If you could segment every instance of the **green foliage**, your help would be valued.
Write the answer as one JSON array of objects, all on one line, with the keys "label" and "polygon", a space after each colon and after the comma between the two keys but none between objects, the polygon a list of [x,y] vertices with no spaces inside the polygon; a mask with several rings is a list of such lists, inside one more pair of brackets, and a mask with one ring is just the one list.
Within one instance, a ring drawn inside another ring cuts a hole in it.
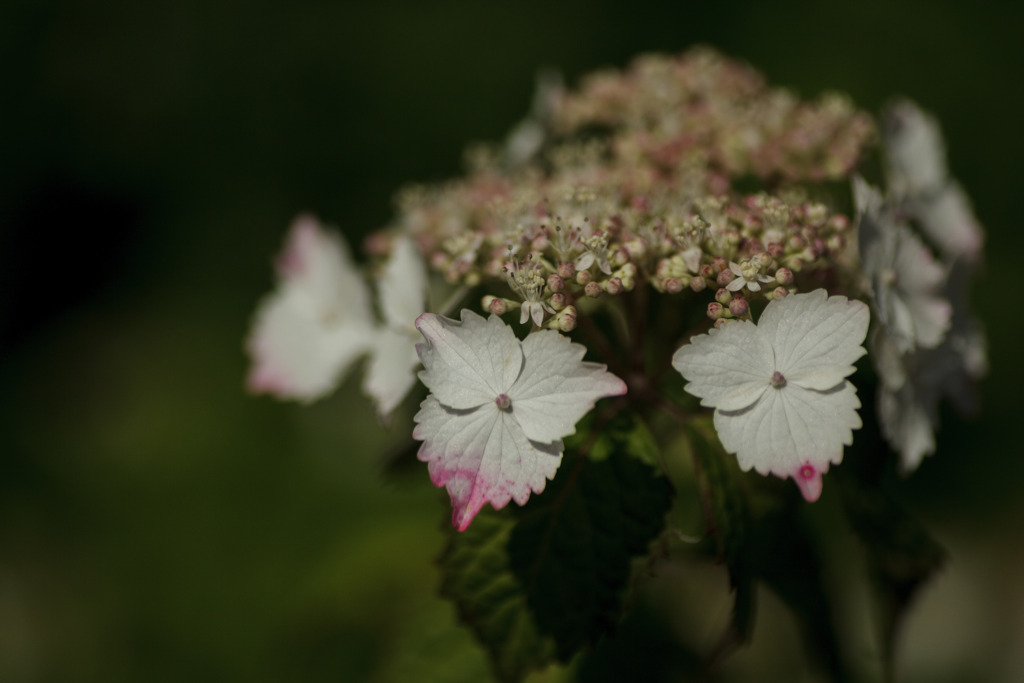
[{"label": "green foliage", "polygon": [[524,508],[481,511],[468,530],[460,534],[450,530],[450,544],[441,559],[443,595],[455,602],[461,619],[472,628],[489,653],[498,677],[507,681],[521,680],[526,673],[556,660],[565,662],[609,632],[619,620],[623,594],[630,580],[632,558],[646,554],[649,543],[661,532],[672,494],[669,485],[650,465],[657,457],[656,445],[644,425],[636,418],[624,416],[604,425],[595,420],[583,423],[566,446],[566,459],[556,478]]}]

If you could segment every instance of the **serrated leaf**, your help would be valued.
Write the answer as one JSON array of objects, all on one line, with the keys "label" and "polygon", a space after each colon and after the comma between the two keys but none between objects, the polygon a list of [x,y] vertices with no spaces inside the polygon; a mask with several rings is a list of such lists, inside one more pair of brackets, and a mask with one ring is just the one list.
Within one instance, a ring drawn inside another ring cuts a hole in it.
[{"label": "serrated leaf", "polygon": [[507,548],[509,537],[516,520],[509,509],[498,511],[488,508],[481,512],[467,530],[460,533],[446,527],[450,542],[440,561],[442,576],[441,595],[455,603],[460,619],[471,628],[487,650],[498,679],[505,681],[519,681],[530,671],[544,666],[554,660],[555,646],[552,638],[543,636],[537,628],[522,587],[511,570]]},{"label": "serrated leaf", "polygon": [[542,494],[533,497],[525,507],[497,512],[486,510],[465,533],[454,535],[441,561],[444,578],[442,593],[456,602],[461,617],[471,626],[492,656],[496,672],[504,680],[520,680],[525,673],[558,659],[564,662],[609,631],[618,620],[634,557],[647,553],[649,543],[661,532],[671,496],[670,486],[647,461],[656,459],[656,447],[645,426],[633,417],[621,417],[600,429],[592,422],[584,422],[566,446],[566,462]]}]

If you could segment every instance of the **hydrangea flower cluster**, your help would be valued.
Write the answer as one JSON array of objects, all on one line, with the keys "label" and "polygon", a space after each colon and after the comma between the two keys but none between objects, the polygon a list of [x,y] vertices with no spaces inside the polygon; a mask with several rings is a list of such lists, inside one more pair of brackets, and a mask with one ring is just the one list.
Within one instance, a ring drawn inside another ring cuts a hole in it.
[{"label": "hydrangea flower cluster", "polygon": [[[755,519],[747,490],[801,507],[826,495],[823,476],[842,461],[865,423],[857,388],[876,390],[877,426],[892,449],[883,464],[908,475],[937,448],[938,406],[945,397],[964,412],[975,408],[974,386],[987,370],[984,332],[970,312],[968,286],[982,259],[983,234],[964,190],[950,175],[938,123],[914,103],[897,99],[876,119],[836,93],[810,101],[766,84],[757,71],[702,47],[677,56],[641,56],[626,69],[598,72],[570,91],[555,74],[541,77],[531,112],[503,144],[470,150],[466,175],[437,186],[404,189],[392,224],[366,238],[367,268],[355,263],[344,238],[309,215],[296,218],[276,265],[278,286],[258,307],[246,347],[251,360],[249,390],[305,403],[327,396],[363,358],[363,388],[385,424],[408,427],[433,484],[448,490],[454,530],[442,562],[446,591],[488,648],[502,678],[514,680],[558,654],[563,661],[604,632],[627,585],[630,561],[658,539],[683,537],[665,514],[689,490],[697,490],[707,530],[737,592],[735,618],[722,648],[743,631],[754,577],[746,539],[771,531],[770,513]],[[928,539],[900,547],[912,524],[885,503],[876,479],[861,479],[867,504],[843,495],[854,529],[893,530],[893,538],[862,537],[876,558],[876,580],[897,566],[886,610],[904,600],[939,562]],[[688,482],[669,463],[690,458]],[[740,470],[795,483],[788,487]],[[784,522],[785,542],[798,531]]]},{"label": "hydrangea flower cluster", "polygon": [[[938,124],[914,104],[898,100],[883,113],[881,126],[842,95],[827,94],[811,102],[766,84],[758,73],[703,47],[675,57],[644,56],[624,71],[599,71],[570,93],[557,78],[543,78],[532,113],[502,147],[474,149],[467,176],[435,187],[412,187],[401,192],[393,225],[367,238],[377,292],[377,314],[366,282],[341,237],[307,216],[297,218],[278,263],[279,288],[260,306],[247,347],[252,358],[251,390],[309,402],[330,393],[360,355],[369,357],[363,388],[387,419],[419,378],[430,393],[420,406],[413,433],[435,484],[449,489],[457,529],[465,529],[484,505],[524,504],[556,474],[565,438],[602,397],[622,396],[606,408],[645,414],[666,402],[665,384],[680,380],[658,370],[670,361],[702,405],[714,408],[714,424],[722,444],[744,469],[793,479],[809,502],[822,493],[821,475],[839,461],[861,423],[851,374],[865,342],[878,375],[879,422],[907,472],[935,449],[937,402],[944,395],[964,406],[972,383],[986,371],[983,334],[967,310],[966,283],[980,260],[982,235],[964,191],[949,175]],[[886,173],[884,194],[858,175],[861,162],[879,148]],[[428,283],[452,294],[450,307],[426,307]],[[454,305],[462,308],[457,320],[444,317]]]}]

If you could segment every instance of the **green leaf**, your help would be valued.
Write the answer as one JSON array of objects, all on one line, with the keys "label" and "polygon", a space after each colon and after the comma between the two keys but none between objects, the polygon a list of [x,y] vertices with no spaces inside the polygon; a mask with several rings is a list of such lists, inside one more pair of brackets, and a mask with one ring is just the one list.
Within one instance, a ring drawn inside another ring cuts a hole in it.
[{"label": "green leaf", "polygon": [[709,534],[714,538],[718,558],[725,563],[729,571],[730,583],[735,592],[731,622],[711,656],[712,660],[720,659],[739,646],[749,642],[753,632],[755,599],[755,588],[747,554],[747,545],[753,523],[750,510],[736,470],[735,459],[723,449],[708,419],[691,423],[687,430],[701,493],[705,501],[705,511]]},{"label": "green leaf", "polygon": [[667,481],[648,463],[657,460],[657,448],[643,423],[633,417],[622,417],[602,426],[591,420],[580,425],[576,436],[567,442],[565,459],[554,481],[522,508],[482,511],[465,533],[451,532],[451,543],[441,559],[443,575],[442,593],[456,603],[460,615],[487,648],[499,678],[509,681],[521,680],[528,671],[542,667],[556,659],[564,662],[609,631],[621,615],[622,595],[630,580],[632,559],[647,552],[649,543],[661,532],[672,494]]},{"label": "green leaf", "polygon": [[944,564],[946,553],[939,543],[934,540],[922,523],[892,497],[879,488],[861,487],[848,489],[844,499],[847,514],[854,531],[866,546],[869,573],[880,607],[880,622],[883,657],[887,676],[891,681],[898,630],[902,618],[920,587],[930,579]]}]

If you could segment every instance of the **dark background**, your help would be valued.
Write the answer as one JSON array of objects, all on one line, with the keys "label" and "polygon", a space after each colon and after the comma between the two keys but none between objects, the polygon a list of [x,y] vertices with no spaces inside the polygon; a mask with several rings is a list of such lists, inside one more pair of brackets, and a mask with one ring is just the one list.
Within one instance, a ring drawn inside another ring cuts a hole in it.
[{"label": "dark background", "polygon": [[[1021,370],[1016,274],[1020,264],[1022,14],[1015,4],[934,2],[498,3],[458,2],[166,2],[9,0],[0,4],[0,681],[473,680],[487,665],[434,592],[445,510],[423,471],[384,481],[381,454],[408,437],[380,429],[352,380],[336,397],[306,408],[245,395],[242,344],[256,303],[272,286],[271,260],[293,215],[307,209],[342,228],[353,243],[390,220],[392,193],[405,182],[439,180],[459,173],[462,149],[471,141],[500,139],[528,108],[537,69],[558,66],[571,84],[587,70],[625,64],[640,51],[676,52],[701,41],[754,64],[773,82],[809,97],[837,88],[874,112],[892,94],[909,95],[938,116],[947,135],[951,169],[966,187],[988,232],[988,261],[973,297],[990,335],[992,374],[983,387],[984,413],[972,422],[944,413],[939,450],[903,488],[906,499],[952,553],[944,574],[924,592],[908,626],[899,668],[907,680],[1021,680],[1024,676],[1024,507],[1019,503],[1024,467],[1018,435]],[[727,674],[740,679],[754,671],[800,672],[795,627],[767,603],[761,630]]]}]

